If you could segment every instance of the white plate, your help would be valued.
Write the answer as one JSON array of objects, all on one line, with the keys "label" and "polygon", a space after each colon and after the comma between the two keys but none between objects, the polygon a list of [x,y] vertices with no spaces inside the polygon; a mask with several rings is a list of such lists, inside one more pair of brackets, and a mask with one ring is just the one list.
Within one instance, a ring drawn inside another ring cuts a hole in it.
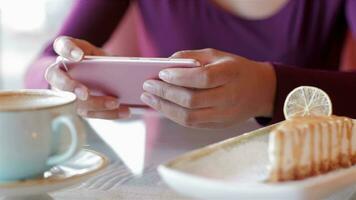
[{"label": "white plate", "polygon": [[101,154],[94,151],[88,150],[82,150],[74,157],[70,160],[60,165],[54,167],[44,173],[43,178],[4,183],[0,183],[0,196],[22,196],[42,194],[53,191],[65,188],[83,182],[97,173],[108,165],[108,159]]},{"label": "white plate", "polygon": [[268,135],[273,126],[270,126],[202,148],[181,156],[163,165],[159,166],[158,171],[164,181],[174,190],[186,196],[197,198],[210,199],[314,199],[328,198],[335,199],[349,198],[352,194],[355,188],[356,180],[356,166],[331,172],[327,174],[299,181],[293,181],[273,184],[265,182],[267,176],[268,156],[267,152],[268,142]]}]

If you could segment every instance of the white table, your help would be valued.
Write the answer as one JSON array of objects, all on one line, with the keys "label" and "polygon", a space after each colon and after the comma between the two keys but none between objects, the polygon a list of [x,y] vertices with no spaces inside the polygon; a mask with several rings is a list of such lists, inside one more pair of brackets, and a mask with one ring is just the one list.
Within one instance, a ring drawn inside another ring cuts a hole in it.
[{"label": "white table", "polygon": [[260,127],[253,119],[239,126],[230,128],[226,130],[201,130],[185,128],[170,121],[153,112],[146,112],[142,110],[136,110],[132,118],[128,120],[112,121],[88,119],[88,125],[88,148],[96,150],[105,154],[110,158],[111,162],[110,166],[101,174],[78,186],[49,194],[54,199],[69,199],[74,200],[93,199],[153,199],[157,200],[162,199],[187,199],[171,191],[160,179],[156,171],[156,167],[161,163],[168,161],[178,155],[191,150],[235,136]]},{"label": "white table", "polygon": [[[142,110],[135,110],[132,119],[125,120],[114,121],[87,119],[88,147],[105,154],[110,158],[111,162],[110,166],[100,174],[84,183],[75,187],[51,193],[41,200],[48,200],[52,199],[59,200],[99,200],[97,199],[112,200],[122,199],[147,200],[151,199],[157,200],[166,199],[170,200],[181,199],[188,199],[177,194],[166,186],[161,180],[156,170],[157,166],[185,152],[235,136],[261,127],[254,120],[250,120],[240,125],[224,130],[202,130],[185,128],[170,121],[154,112],[145,112]],[[356,193],[350,198],[349,194],[341,199],[356,200]]]}]

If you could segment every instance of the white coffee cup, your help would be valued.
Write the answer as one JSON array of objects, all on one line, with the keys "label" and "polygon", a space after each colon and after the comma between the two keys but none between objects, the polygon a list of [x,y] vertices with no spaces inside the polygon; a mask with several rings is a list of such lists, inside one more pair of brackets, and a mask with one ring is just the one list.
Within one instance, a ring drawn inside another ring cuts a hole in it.
[{"label": "white coffee cup", "polygon": [[[11,91],[0,91],[0,181],[10,181],[33,178],[42,175],[44,171],[69,159],[80,149],[84,142],[85,138],[83,125],[80,119],[75,113],[75,108],[76,96],[68,92],[57,92],[49,90],[13,90]],[[70,139],[69,145],[59,141],[66,134],[68,134]],[[60,152],[59,149],[65,149]]]}]

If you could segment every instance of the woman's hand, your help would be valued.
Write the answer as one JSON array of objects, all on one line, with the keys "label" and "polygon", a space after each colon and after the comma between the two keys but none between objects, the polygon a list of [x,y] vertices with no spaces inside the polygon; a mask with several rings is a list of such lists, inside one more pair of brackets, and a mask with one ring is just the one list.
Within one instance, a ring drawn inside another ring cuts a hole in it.
[{"label": "woman's hand", "polygon": [[141,96],[141,100],[153,108],[159,111],[172,120],[184,126],[204,128],[220,128],[229,126],[243,121],[252,117],[262,116],[267,117],[272,115],[276,85],[276,79],[274,69],[270,64],[266,63],[252,61],[245,58],[228,53],[212,49],[202,49],[204,50],[183,51],[175,53],[172,58],[190,58],[198,60],[202,66],[195,68],[174,68],[162,70],[158,76],[164,81],[154,80],[149,80],[144,83],[143,87],[145,91]]},{"label": "woman's hand", "polygon": [[[52,88],[73,92],[76,94],[79,100],[77,110],[79,115],[86,117],[101,118],[110,119],[125,118],[129,116],[129,111],[128,107],[120,106],[119,101],[116,97],[106,96],[91,96],[88,88],[81,83],[73,79],[64,71],[60,68],[57,63],[57,62],[48,67],[45,76],[47,81],[51,84]],[[86,41],[65,36],[61,36],[56,39],[53,45],[56,53],[61,56],[69,60],[79,62],[83,59],[84,55],[90,55],[103,56],[108,55],[103,50],[93,45]]]}]

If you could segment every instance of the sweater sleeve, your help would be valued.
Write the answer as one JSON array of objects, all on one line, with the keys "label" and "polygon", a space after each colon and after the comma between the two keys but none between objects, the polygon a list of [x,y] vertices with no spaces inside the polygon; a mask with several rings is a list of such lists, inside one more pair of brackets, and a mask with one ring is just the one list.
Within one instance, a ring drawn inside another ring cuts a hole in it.
[{"label": "sweater sleeve", "polygon": [[346,9],[346,16],[348,23],[349,28],[351,31],[353,35],[353,38],[356,38],[356,1],[354,0],[347,0],[345,6],[346,6],[345,11]]},{"label": "sweater sleeve", "polygon": [[[356,118],[356,72],[348,72],[332,71],[305,69],[278,64],[274,64],[274,68],[276,73],[277,82],[277,86],[275,99],[274,110],[272,118],[257,117],[256,119],[258,123],[265,125],[278,122],[284,120],[283,108],[285,99],[290,91],[299,86],[305,85],[318,87],[327,92],[331,99],[333,107],[333,114],[338,115]],[[346,0],[345,5],[346,17],[349,29],[352,33],[353,38],[356,38],[356,0]]]},{"label": "sweater sleeve", "polygon": [[274,68],[276,73],[277,85],[273,115],[272,119],[264,118],[257,118],[258,122],[265,125],[271,123],[275,123],[284,120],[283,107],[285,99],[290,91],[299,86],[305,85],[308,86],[315,86],[325,91],[331,97],[333,108],[333,114],[338,115],[351,117],[352,118],[356,118],[356,72],[346,72],[304,69],[278,64],[274,64]]},{"label": "sweater sleeve", "polygon": [[[70,12],[60,30],[54,38],[60,35],[65,35],[86,40],[97,46],[102,46],[110,37],[125,13],[129,5],[129,0],[77,0],[74,4]],[[48,84],[43,77],[48,64],[54,61],[55,53],[52,46],[54,39],[49,41],[41,54],[30,66],[27,71],[25,79],[25,87],[30,88],[47,88]]]}]

